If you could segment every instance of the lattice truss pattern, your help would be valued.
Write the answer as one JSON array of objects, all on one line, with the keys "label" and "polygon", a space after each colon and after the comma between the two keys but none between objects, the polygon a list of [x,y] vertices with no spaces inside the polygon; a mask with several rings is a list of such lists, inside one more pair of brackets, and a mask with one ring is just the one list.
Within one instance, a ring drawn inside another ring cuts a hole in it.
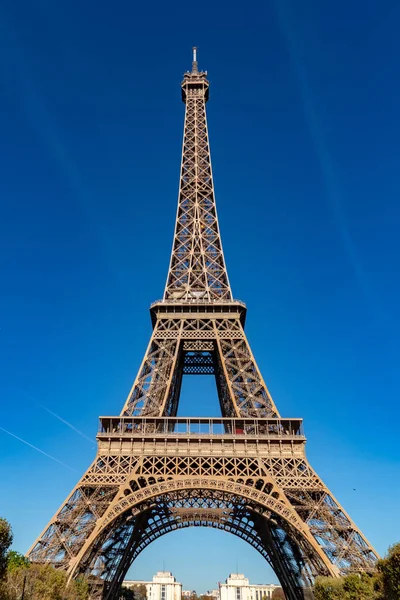
[{"label": "lattice truss pattern", "polygon": [[187,73],[182,86],[186,107],[181,170],[177,217],[169,272],[165,291],[164,299],[185,299],[200,298],[209,300],[218,299],[232,299],[224,258],[216,211],[205,105],[208,95],[208,84],[204,73]]},{"label": "lattice truss pattern", "polygon": [[[122,412],[123,415],[159,416],[164,415],[175,416],[176,412],[183,373],[196,374],[215,374],[222,414],[226,416],[235,416],[274,417],[279,415],[254,359],[238,315],[235,318],[180,318],[162,318],[158,319],[143,363]],[[203,344],[203,350],[199,350],[199,344]]]},{"label": "lattice truss pattern", "polygon": [[109,442],[100,444],[99,455],[31,551],[30,558],[37,562],[50,561],[68,570],[74,576],[82,572],[92,578],[106,581],[106,592],[102,589],[99,596],[112,598],[131,563],[150,542],[169,531],[194,525],[212,526],[229,531],[249,542],[268,560],[277,573],[290,599],[304,598],[305,591],[317,574],[336,574],[356,570],[370,570],[375,563],[376,555],[367,542],[306,461],[303,448],[294,448],[292,442],[284,442],[271,449],[260,448],[257,441],[220,441],[191,448],[191,443],[182,447],[175,442],[167,449],[164,442],[143,442],[139,448],[130,441],[117,442],[118,450],[111,450]]},{"label": "lattice truss pattern", "polygon": [[[29,551],[30,560],[51,563],[68,571],[71,579],[84,572],[91,581],[91,599],[113,600],[118,597],[118,588],[131,563],[148,544],[165,533],[189,526],[209,526],[231,532],[254,546],[273,567],[289,600],[304,600],[309,597],[315,576],[372,570],[377,558],[376,553],[310,466],[305,456],[305,438],[283,428],[278,412],[255,361],[243,328],[245,306],[232,299],[221,246],[214,197],[205,109],[209,89],[205,73],[199,73],[194,61],[192,72],[186,74],[182,86],[186,109],[182,164],[177,220],[170,267],[164,299],[152,307],[153,332],[143,362],[118,420],[131,419],[144,423],[134,431],[114,427],[100,431],[98,453],[93,463]],[[196,435],[190,432],[180,437],[174,429],[183,374],[215,376],[222,415],[229,421],[252,418],[255,427],[226,427],[223,434]],[[276,419],[277,425],[269,429],[258,424],[263,420]],[[157,424],[159,417],[169,423],[161,436]]]}]

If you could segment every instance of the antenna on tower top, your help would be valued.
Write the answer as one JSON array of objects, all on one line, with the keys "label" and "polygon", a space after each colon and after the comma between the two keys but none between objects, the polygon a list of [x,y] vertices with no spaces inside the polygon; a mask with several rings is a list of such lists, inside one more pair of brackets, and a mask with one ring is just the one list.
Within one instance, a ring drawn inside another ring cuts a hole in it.
[{"label": "antenna on tower top", "polygon": [[198,73],[197,53],[197,47],[193,47],[193,55],[192,68],[192,72],[194,73]]}]

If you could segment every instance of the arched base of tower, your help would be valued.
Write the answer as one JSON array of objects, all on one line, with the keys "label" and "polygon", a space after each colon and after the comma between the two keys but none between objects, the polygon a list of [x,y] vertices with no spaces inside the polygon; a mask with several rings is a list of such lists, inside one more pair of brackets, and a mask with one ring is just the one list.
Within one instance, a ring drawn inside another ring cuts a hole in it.
[{"label": "arched base of tower", "polygon": [[[298,531],[280,516],[243,497],[223,491],[203,489],[186,489],[156,496],[136,507],[134,516],[131,509],[122,514],[101,534],[82,560],[79,571],[98,583],[92,587],[92,599],[116,600],[121,585],[131,564],[148,545],[165,534],[185,528],[198,526],[214,528],[234,534],[248,543],[262,555],[277,574],[288,600],[304,600],[309,599],[315,575],[329,573],[313,549],[301,536]],[[103,588],[100,580],[105,582]]]},{"label": "arched base of tower", "polygon": [[299,420],[267,419],[121,418],[103,418],[97,457],[30,551],[29,558],[36,562],[50,562],[68,571],[70,579],[85,573],[92,583],[94,599],[113,600],[130,565],[147,545],[162,535],[188,526],[207,526],[230,532],[242,538],[259,551],[273,568],[289,600],[306,600],[316,575],[337,575],[351,571],[367,571],[373,568],[377,556],[308,463],[305,456],[305,440]]}]

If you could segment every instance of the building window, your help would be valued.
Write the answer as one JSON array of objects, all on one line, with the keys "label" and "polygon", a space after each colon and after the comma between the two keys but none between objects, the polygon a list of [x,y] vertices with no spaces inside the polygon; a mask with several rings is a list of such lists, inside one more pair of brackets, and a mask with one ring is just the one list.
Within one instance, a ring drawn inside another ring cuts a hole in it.
[{"label": "building window", "polygon": [[166,585],[161,585],[161,600],[166,600]]},{"label": "building window", "polygon": [[241,600],[241,589],[240,587],[236,587],[236,591],[235,600]]}]

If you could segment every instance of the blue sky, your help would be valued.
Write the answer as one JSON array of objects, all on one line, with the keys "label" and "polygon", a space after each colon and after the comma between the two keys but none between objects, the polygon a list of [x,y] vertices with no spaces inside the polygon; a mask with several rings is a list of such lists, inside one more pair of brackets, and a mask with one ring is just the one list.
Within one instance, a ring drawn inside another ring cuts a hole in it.
[{"label": "blue sky", "polygon": [[[162,296],[168,265],[175,216],[184,108],[180,100],[181,74],[190,67],[192,45],[199,46],[199,67],[208,70],[211,87],[208,115],[216,193],[226,259],[234,295],[248,303],[247,335],[281,415],[304,417],[308,459],[380,553],[399,539],[398,500],[400,494],[399,417],[399,234],[400,87],[398,72],[400,7],[394,0],[366,1],[269,0],[248,2],[152,3],[9,0],[0,6],[0,271],[0,388],[2,412],[0,422],[1,515],[12,521],[16,549],[25,552],[93,459],[98,415],[119,413],[137,370],[150,335],[149,303]],[[147,548],[131,568],[131,577],[148,578],[165,564],[187,588],[204,592],[237,568],[257,583],[276,579],[261,557],[245,543],[226,533],[197,529],[167,535]],[[180,414],[219,414],[212,380],[184,380]],[[36,446],[59,463],[5,433],[4,429]],[[51,413],[56,414],[88,437],[83,437]]]}]

